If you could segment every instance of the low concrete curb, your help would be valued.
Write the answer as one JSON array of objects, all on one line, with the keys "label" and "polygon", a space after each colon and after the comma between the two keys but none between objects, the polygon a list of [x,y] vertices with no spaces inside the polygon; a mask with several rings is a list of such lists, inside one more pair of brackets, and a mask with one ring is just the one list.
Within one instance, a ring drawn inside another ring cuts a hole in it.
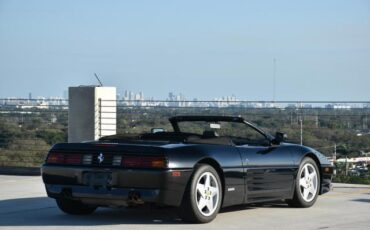
[{"label": "low concrete curb", "polygon": [[6,167],[0,166],[0,175],[31,175],[29,176],[41,175],[40,167]]},{"label": "low concrete curb", "polygon": [[370,188],[370,185],[362,184],[354,184],[338,183],[332,183],[334,189],[337,188]]}]

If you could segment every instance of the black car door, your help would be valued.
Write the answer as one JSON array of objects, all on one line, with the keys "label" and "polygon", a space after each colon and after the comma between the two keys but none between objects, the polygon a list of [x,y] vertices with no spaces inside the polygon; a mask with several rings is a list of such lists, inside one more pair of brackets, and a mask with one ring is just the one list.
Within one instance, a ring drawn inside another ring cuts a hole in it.
[{"label": "black car door", "polygon": [[293,187],[295,168],[294,170],[292,155],[287,146],[282,145],[272,146],[265,136],[253,129],[251,129],[243,134],[249,136],[242,141],[236,141],[236,147],[240,153],[243,163],[245,179],[245,185],[246,197],[245,202],[250,202],[266,200],[282,199],[289,196]]}]

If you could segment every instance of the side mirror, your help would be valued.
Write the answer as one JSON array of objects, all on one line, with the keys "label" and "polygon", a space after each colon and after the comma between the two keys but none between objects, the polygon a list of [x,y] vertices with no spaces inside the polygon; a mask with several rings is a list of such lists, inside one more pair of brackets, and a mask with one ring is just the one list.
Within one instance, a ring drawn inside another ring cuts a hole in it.
[{"label": "side mirror", "polygon": [[272,141],[272,144],[279,145],[280,143],[285,141],[287,137],[288,136],[284,133],[280,132],[276,132],[275,137]]},{"label": "side mirror", "polygon": [[151,133],[157,133],[161,132],[165,132],[167,131],[163,128],[152,128],[151,131]]}]

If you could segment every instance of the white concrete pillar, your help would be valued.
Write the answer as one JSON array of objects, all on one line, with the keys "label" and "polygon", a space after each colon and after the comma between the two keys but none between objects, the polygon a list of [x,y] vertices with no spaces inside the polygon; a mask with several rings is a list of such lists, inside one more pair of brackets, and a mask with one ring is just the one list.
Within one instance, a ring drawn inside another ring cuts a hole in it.
[{"label": "white concrete pillar", "polygon": [[116,134],[116,87],[83,86],[77,87],[69,87],[69,102],[68,125],[68,142],[78,142],[92,140],[96,140],[103,136],[112,135]]}]

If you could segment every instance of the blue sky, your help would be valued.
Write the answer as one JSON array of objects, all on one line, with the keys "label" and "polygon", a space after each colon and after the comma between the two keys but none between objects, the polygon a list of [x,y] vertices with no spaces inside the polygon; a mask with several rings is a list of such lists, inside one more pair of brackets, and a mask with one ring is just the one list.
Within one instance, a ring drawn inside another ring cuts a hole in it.
[{"label": "blue sky", "polygon": [[97,72],[105,85],[115,86],[121,94],[123,90],[144,91],[145,95],[161,99],[166,98],[169,91],[182,92],[188,98],[210,99],[224,95],[233,95],[246,100],[272,100],[273,58],[277,60],[276,100],[370,100],[370,0],[284,1],[234,1],[198,0],[176,1],[172,0],[98,1],[80,1],[0,0],[0,97],[16,96],[27,97],[30,91],[34,95],[61,96],[68,86],[97,84],[92,73]]}]

